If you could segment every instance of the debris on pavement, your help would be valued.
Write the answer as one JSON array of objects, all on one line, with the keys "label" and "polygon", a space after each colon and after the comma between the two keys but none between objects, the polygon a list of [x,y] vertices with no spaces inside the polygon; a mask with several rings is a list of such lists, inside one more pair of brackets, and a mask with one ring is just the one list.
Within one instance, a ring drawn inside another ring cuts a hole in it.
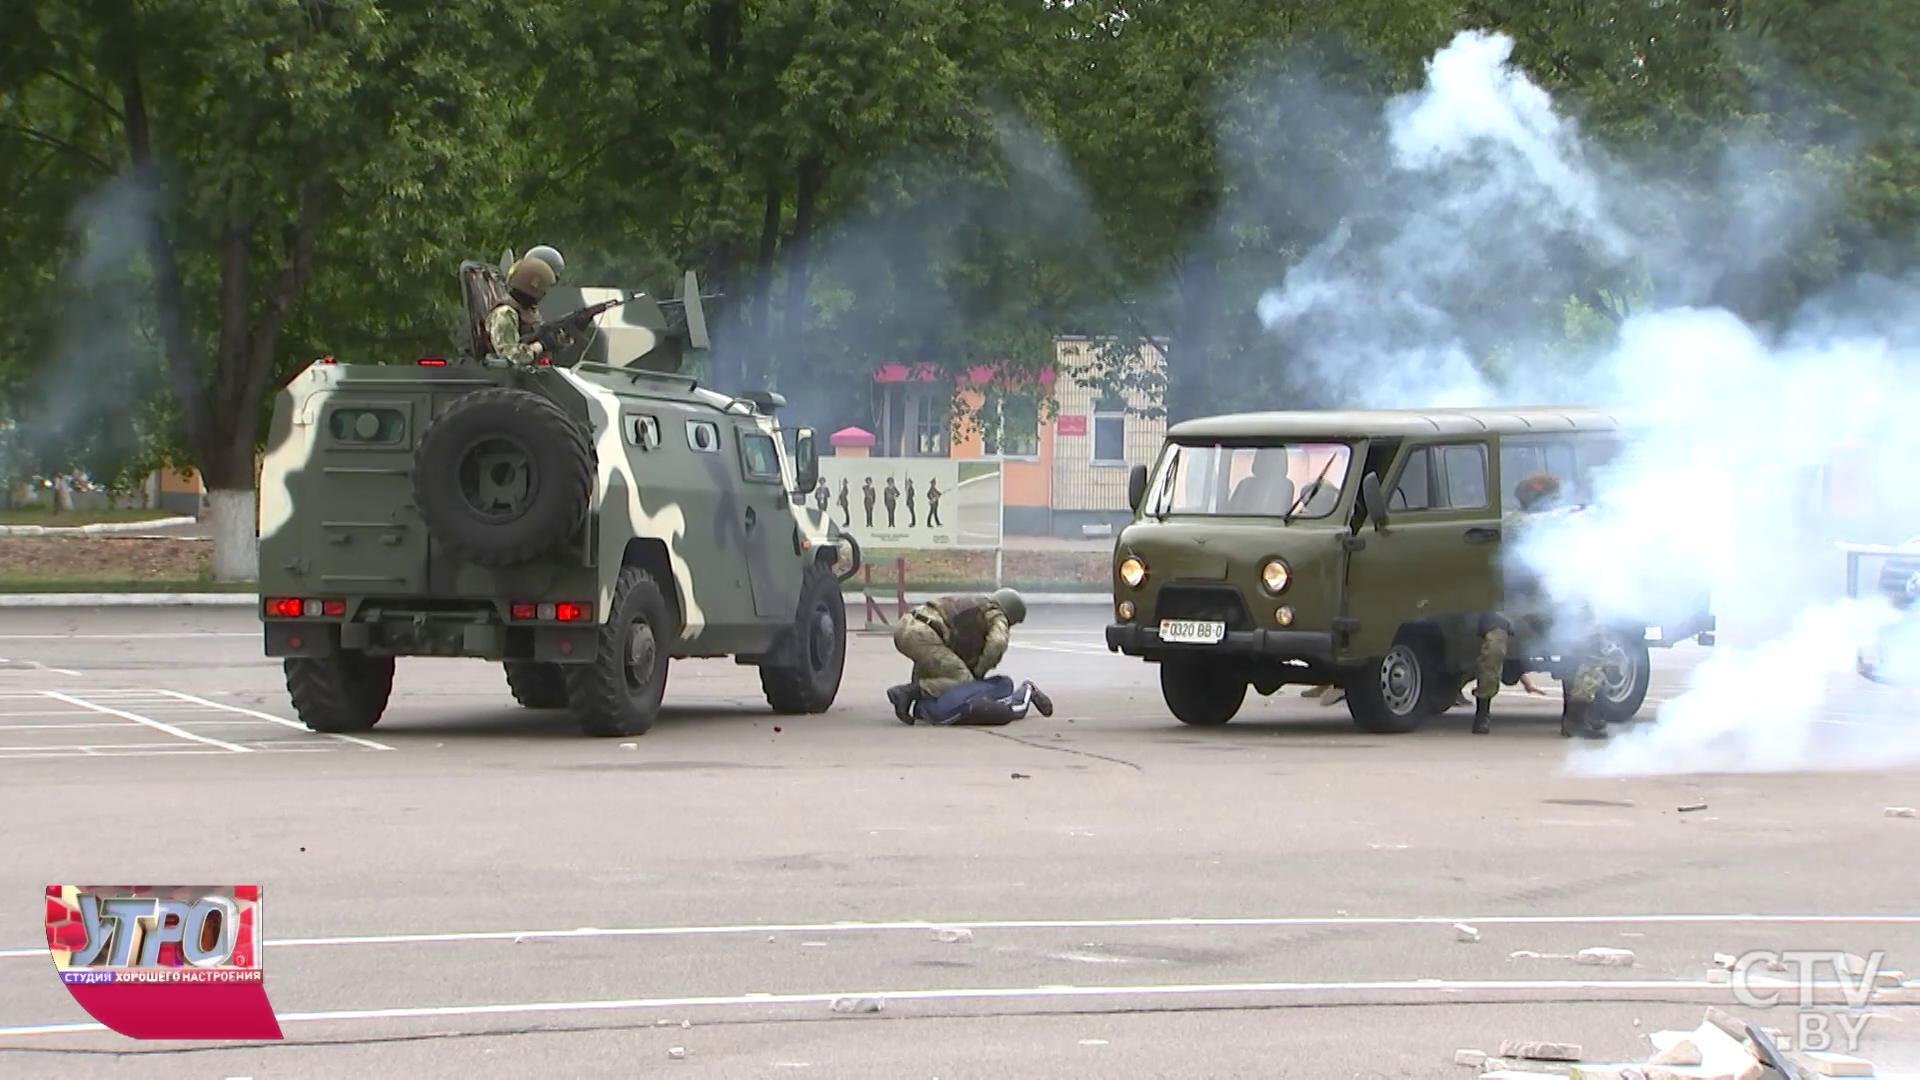
[{"label": "debris on pavement", "polygon": [[961,943],[973,940],[973,933],[970,929],[960,928],[936,928],[933,932],[934,939],[944,943]]},{"label": "debris on pavement", "polygon": [[1895,818],[1913,818],[1920,817],[1920,811],[1910,807],[1887,807],[1884,812],[1886,817]]},{"label": "debris on pavement", "polygon": [[620,750],[630,751],[637,750],[637,744],[629,742],[630,743],[620,743]]},{"label": "debris on pavement", "polygon": [[883,1010],[884,1003],[880,998],[842,997],[833,1000],[831,1006],[832,1012],[845,1014],[858,1013],[877,1013]]},{"label": "debris on pavement", "polygon": [[1708,803],[1699,803],[1689,804],[1678,807],[1678,812],[1691,812],[1702,811],[1708,809]]},{"label": "debris on pavement", "polygon": [[685,1058],[687,1053],[686,1049],[682,1047],[673,1047],[668,1050],[668,1056],[672,1059],[679,1060]]},{"label": "debris on pavement", "polygon": [[1635,954],[1630,950],[1607,947],[1592,947],[1580,951],[1575,957],[1577,962],[1589,965],[1622,966],[1632,966],[1635,961]]},{"label": "debris on pavement", "polygon": [[1463,923],[1457,923],[1453,926],[1458,941],[1468,943],[1479,942],[1479,931],[1471,925]]},{"label": "debris on pavement", "polygon": [[1504,1040],[1498,1055],[1503,1058],[1517,1058],[1537,1061],[1576,1062],[1582,1057],[1582,1047],[1578,1044],[1537,1041]]},{"label": "debris on pavement", "polygon": [[1716,953],[1712,957],[1712,962],[1715,967],[1729,970],[1736,966],[1738,958],[1730,954]]},{"label": "debris on pavement", "polygon": [[1015,772],[1011,774],[1011,779],[1017,780],[1026,779],[1030,779],[1031,775]]},{"label": "debris on pavement", "polygon": [[1475,1050],[1456,1050],[1454,1064],[1478,1068],[1480,1080],[1540,1080],[1547,1075],[1560,1074],[1571,1080],[1818,1080],[1825,1077],[1875,1077],[1871,1061],[1841,1053],[1784,1051],[1774,1044],[1779,1033],[1752,1025],[1720,1009],[1709,1006],[1699,1026],[1690,1031],[1662,1030],[1646,1034],[1653,1051],[1644,1061],[1611,1062],[1579,1062],[1580,1046],[1528,1040],[1504,1040],[1497,1058]]}]

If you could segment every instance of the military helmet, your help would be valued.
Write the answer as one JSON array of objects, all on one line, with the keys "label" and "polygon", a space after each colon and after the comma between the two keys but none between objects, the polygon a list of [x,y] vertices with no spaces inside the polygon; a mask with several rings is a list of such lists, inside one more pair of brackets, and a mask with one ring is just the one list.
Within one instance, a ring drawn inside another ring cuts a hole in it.
[{"label": "military helmet", "polygon": [[1026,606],[1023,598],[1017,591],[1010,588],[1002,588],[989,594],[989,598],[1003,611],[1010,625],[1022,623],[1026,615]]},{"label": "military helmet", "polygon": [[523,258],[536,258],[548,264],[557,276],[565,274],[566,270],[564,259],[556,249],[547,245],[539,245],[526,252]]},{"label": "military helmet", "polygon": [[1516,499],[1522,509],[1528,509],[1540,503],[1551,501],[1561,493],[1561,484],[1557,477],[1543,472],[1528,477],[1515,486]]},{"label": "military helmet", "polygon": [[508,275],[509,290],[524,294],[537,303],[557,281],[557,270],[545,261],[530,254],[523,257],[514,264]]}]

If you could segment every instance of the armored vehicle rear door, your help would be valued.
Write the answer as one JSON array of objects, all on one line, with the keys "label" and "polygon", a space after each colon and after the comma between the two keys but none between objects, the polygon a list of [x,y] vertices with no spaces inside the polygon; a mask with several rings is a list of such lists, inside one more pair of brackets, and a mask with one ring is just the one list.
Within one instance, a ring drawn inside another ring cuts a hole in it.
[{"label": "armored vehicle rear door", "polygon": [[1357,659],[1385,655],[1402,625],[1425,620],[1441,628],[1451,655],[1474,648],[1478,617],[1498,604],[1498,577],[1495,571],[1500,511],[1491,493],[1499,487],[1500,473],[1488,436],[1407,442],[1380,487],[1388,502],[1385,527],[1363,526],[1357,538],[1364,543],[1348,557],[1345,614],[1359,622],[1350,650]]},{"label": "armored vehicle rear door", "polygon": [[328,595],[405,594],[426,590],[430,536],[414,505],[412,490],[413,449],[432,416],[432,396],[374,384],[352,384],[322,396],[315,454],[289,482],[303,533],[307,579]]},{"label": "armored vehicle rear door", "polygon": [[755,423],[740,420],[735,424],[740,454],[741,525],[743,529],[755,614],[765,620],[789,620],[796,614],[802,568],[786,475],[776,438]]}]

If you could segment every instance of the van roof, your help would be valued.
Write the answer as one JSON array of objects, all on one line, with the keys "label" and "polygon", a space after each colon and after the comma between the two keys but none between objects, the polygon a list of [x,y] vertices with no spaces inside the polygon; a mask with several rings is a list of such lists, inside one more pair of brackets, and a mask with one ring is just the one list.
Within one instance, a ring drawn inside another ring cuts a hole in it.
[{"label": "van roof", "polygon": [[1504,435],[1545,432],[1617,431],[1621,426],[1620,417],[1602,409],[1572,406],[1534,406],[1499,409],[1278,411],[1228,414],[1190,419],[1171,426],[1166,435],[1171,441],[1262,438],[1353,438],[1494,433]]}]

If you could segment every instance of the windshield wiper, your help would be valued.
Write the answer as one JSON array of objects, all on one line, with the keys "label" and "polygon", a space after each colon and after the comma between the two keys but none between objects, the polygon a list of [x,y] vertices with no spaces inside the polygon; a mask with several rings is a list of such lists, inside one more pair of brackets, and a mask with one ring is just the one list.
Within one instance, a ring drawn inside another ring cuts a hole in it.
[{"label": "windshield wiper", "polygon": [[1283,516],[1283,525],[1289,525],[1293,515],[1305,499],[1318,490],[1325,477],[1338,457],[1330,456],[1329,460],[1312,483],[1302,489]]}]

